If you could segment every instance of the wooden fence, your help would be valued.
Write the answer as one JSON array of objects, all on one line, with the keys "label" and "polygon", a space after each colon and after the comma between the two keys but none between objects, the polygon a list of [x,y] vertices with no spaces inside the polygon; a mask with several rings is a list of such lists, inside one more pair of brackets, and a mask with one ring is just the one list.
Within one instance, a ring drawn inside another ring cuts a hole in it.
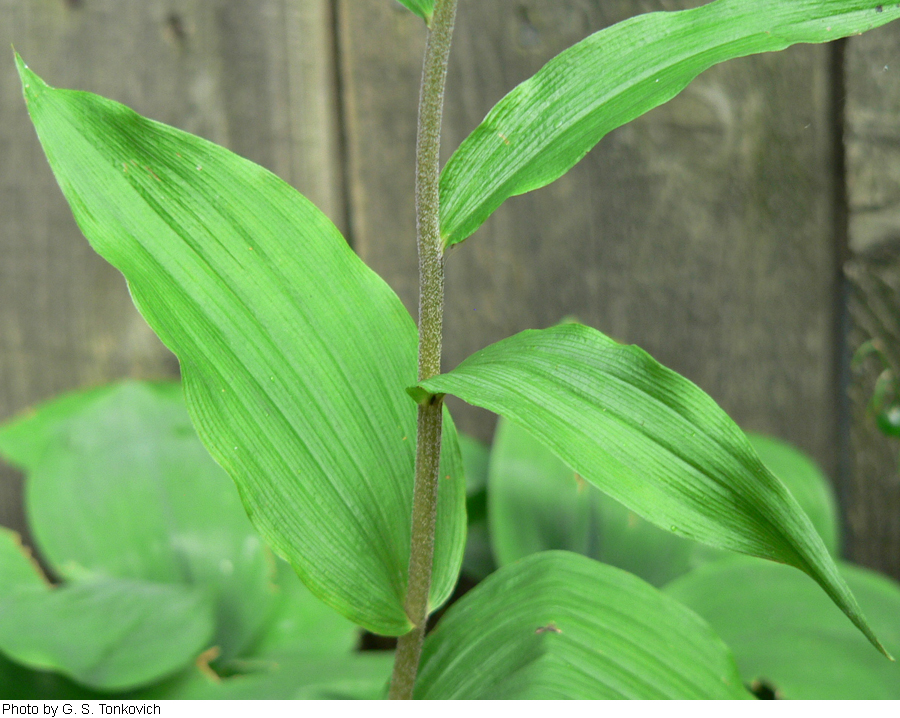
[{"label": "wooden fence", "polygon": [[[900,22],[846,42],[728,62],[703,74],[680,97],[606,137],[571,173],[546,189],[509,201],[478,233],[447,256],[446,368],[486,344],[528,327],[547,327],[569,313],[623,341],[635,343],[706,389],[744,428],[780,436],[813,455],[834,481],[844,512],[847,555],[900,578],[900,484],[897,447],[877,431],[868,404],[880,366],[874,357],[851,368],[849,358],[857,346],[873,337],[897,354],[900,324]],[[424,37],[421,22],[392,0],[0,0],[0,49],[11,44],[52,85],[90,90],[126,103],[142,114],[207,137],[273,170],[312,199],[342,228],[357,251],[414,310],[416,273],[412,184],[416,97]],[[28,121],[10,51],[0,76],[0,420],[63,391],[126,377],[176,376],[177,364],[136,315],[121,277],[91,252],[70,216]],[[448,155],[499,98],[555,54],[591,32],[638,12],[697,6],[686,0],[462,0],[448,87],[445,145]],[[21,476],[0,467],[0,523],[22,529]],[[487,440],[494,420],[485,413],[452,403],[460,428]]]}]

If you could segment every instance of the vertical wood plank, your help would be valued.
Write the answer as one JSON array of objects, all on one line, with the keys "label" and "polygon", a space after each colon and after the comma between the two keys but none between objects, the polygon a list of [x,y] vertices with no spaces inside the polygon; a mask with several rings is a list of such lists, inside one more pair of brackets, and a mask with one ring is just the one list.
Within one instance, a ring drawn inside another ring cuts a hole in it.
[{"label": "vertical wood plank", "polygon": [[[849,41],[846,62],[846,127],[847,183],[851,258],[845,270],[849,281],[849,352],[858,356],[851,373],[851,465],[844,496],[847,508],[851,555],[857,561],[900,578],[900,442],[884,435],[877,427],[872,399],[879,375],[900,376],[900,123],[900,62],[900,28],[890,25]],[[880,351],[863,359],[859,349],[872,344]]]},{"label": "vertical wood plank", "polygon": [[[548,188],[508,201],[478,233],[448,254],[445,369],[486,344],[530,327],[546,327],[569,313],[623,341],[636,343],[710,392],[744,428],[780,435],[814,456],[832,476],[836,467],[836,260],[833,215],[834,163],[828,47],[804,46],[781,53],[734,61],[706,72],[675,100],[610,135],[571,172]],[[415,95],[422,41],[421,23],[394,4],[340,0],[350,193],[355,243],[362,256],[393,285],[411,311],[415,311],[414,227],[412,198]],[[462,0],[448,86],[445,149],[453,149],[504,93],[539,69],[553,55],[596,30],[640,11],[694,7],[701,2],[651,1],[525,0],[500,4]],[[487,439],[492,431],[492,417],[454,404],[462,429]]]},{"label": "vertical wood plank", "polygon": [[[874,394],[878,381],[885,381],[887,386],[900,379],[900,245],[894,243],[858,255],[849,262],[846,269],[850,285],[849,314],[850,323],[849,344],[858,359],[852,366],[850,389],[851,471],[843,494],[847,511],[850,554],[857,562],[900,578],[900,476],[897,471],[900,460],[900,441],[879,431],[876,415],[888,407],[875,405]],[[870,347],[878,351],[870,354],[865,351]]]},{"label": "vertical wood plank", "polygon": [[[275,171],[314,201],[342,227],[345,223],[334,87],[334,53],[330,0],[141,0],[0,0],[0,46],[8,49],[12,42],[28,63],[52,85],[93,91],[124,103],[143,114],[213,140]],[[123,278],[94,254],[78,230],[51,173],[29,122],[9,51],[0,78],[0,146],[4,147],[0,176],[0,388],[0,420],[63,391],[126,377],[175,377],[177,364],[132,307]],[[23,529],[20,478],[7,467],[0,469],[0,524]]]}]

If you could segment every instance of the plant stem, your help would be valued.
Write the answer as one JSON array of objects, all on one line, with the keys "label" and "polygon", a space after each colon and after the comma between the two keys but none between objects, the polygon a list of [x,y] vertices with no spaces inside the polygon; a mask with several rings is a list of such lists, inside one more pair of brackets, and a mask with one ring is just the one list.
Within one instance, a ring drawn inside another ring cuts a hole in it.
[{"label": "plant stem", "polygon": [[[419,109],[416,161],[416,203],[420,290],[419,305],[419,350],[418,371],[419,381],[440,374],[444,287],[443,247],[440,232],[439,199],[439,157],[444,91],[450,47],[458,0],[436,0],[426,45]],[[437,504],[441,437],[442,402],[437,396],[432,402],[418,407],[417,446],[408,586],[405,609],[414,629],[399,638],[389,697],[393,699],[411,699],[421,653],[429,608],[428,601],[431,583]]]}]

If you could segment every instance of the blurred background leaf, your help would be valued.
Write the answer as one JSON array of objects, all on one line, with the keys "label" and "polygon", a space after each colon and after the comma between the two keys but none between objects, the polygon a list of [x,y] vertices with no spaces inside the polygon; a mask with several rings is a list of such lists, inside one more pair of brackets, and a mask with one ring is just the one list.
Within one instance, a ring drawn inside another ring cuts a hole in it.
[{"label": "blurred background leaf", "polygon": [[[177,383],[127,383],[63,396],[0,428],[0,453],[26,469],[28,508],[42,556],[64,584],[52,589],[13,532],[0,530],[0,650],[8,655],[0,664],[0,697],[44,698],[99,695],[89,685],[110,695],[182,671],[147,692],[154,694],[266,697],[292,697],[295,691],[335,691],[348,697],[376,695],[387,678],[391,658],[385,654],[359,660],[354,653],[361,630],[311,594],[285,562],[272,556],[255,534],[230,480],[205,451],[191,425]],[[79,681],[75,684],[45,669],[54,669]]]},{"label": "blurred background leaf", "polygon": [[[885,660],[807,577],[784,566],[746,557],[732,557],[706,565],[674,581],[663,590],[704,617],[733,651],[744,681],[759,693],[771,690],[778,699],[900,700],[900,663]],[[840,569],[879,637],[892,655],[900,655],[900,585],[884,576],[841,561]]]}]

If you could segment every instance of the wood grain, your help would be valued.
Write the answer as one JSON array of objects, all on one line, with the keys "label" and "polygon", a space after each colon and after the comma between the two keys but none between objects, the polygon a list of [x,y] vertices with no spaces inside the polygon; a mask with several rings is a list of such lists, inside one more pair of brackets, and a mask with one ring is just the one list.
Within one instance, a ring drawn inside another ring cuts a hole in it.
[{"label": "wood grain", "polygon": [[[883,434],[878,427],[875,415],[885,407],[876,405],[874,394],[879,377],[892,383],[900,378],[900,243],[896,242],[859,254],[848,263],[846,270],[850,282],[849,305],[850,330],[849,341],[857,359],[852,365],[850,389],[850,413],[851,469],[842,496],[847,515],[848,549],[854,561],[894,576],[900,576],[900,476],[900,440]],[[864,346],[876,348],[877,353],[864,353]]]},{"label": "wood grain", "polygon": [[880,353],[854,363],[850,375],[850,440],[849,470],[842,497],[847,514],[847,527],[850,555],[859,562],[900,578],[900,442],[881,433],[875,423],[872,402],[876,381],[884,371],[900,377],[900,121],[900,63],[895,64],[900,52],[900,27],[890,25],[849,41],[846,62],[846,180],[849,215],[849,246],[852,256],[845,269],[849,284],[849,355],[858,355],[861,346],[872,342]]}]

